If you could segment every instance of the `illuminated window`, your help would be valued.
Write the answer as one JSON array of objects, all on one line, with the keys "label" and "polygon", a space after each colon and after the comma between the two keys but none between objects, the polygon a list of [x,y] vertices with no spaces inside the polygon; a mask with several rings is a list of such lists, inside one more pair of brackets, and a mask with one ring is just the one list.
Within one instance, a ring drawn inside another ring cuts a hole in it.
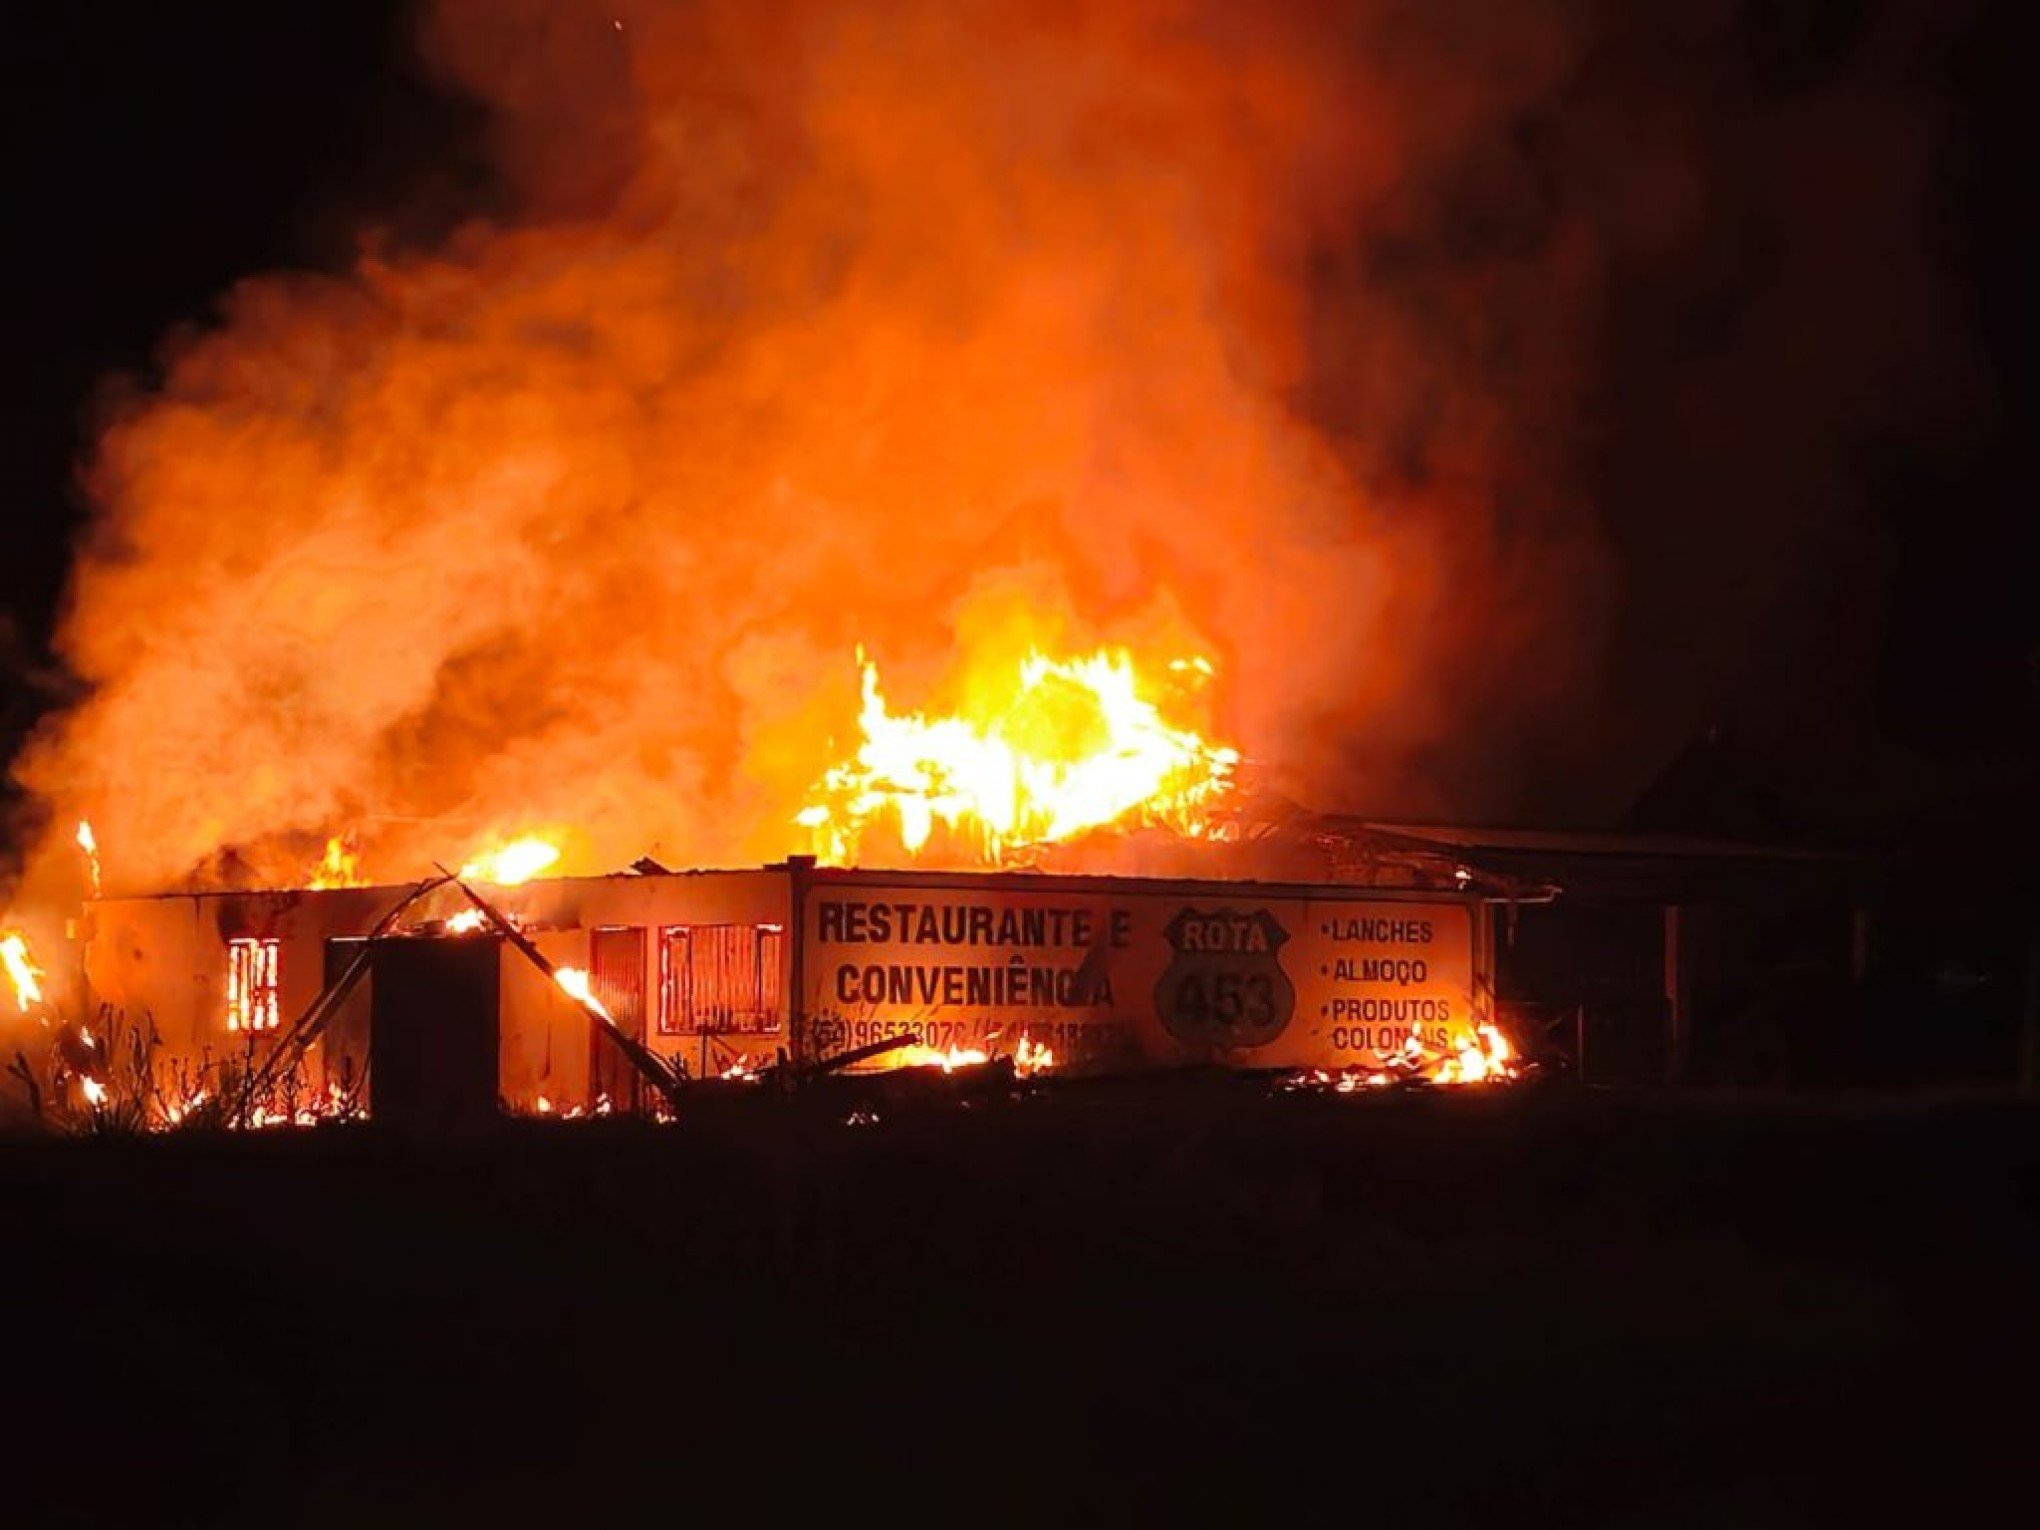
[{"label": "illuminated window", "polygon": [[255,1031],[274,1030],[279,1026],[278,981],[279,941],[274,939],[234,938],[229,941],[229,971],[227,1028],[231,1031]]},{"label": "illuminated window", "polygon": [[659,1030],[662,1035],[699,1032],[772,1032],[781,1024],[783,927],[779,925],[697,925],[664,927],[659,934]]}]

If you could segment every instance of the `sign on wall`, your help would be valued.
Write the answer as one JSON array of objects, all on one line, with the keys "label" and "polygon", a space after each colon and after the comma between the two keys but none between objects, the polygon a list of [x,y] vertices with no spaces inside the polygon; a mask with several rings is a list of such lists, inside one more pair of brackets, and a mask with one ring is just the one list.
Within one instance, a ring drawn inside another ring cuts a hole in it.
[{"label": "sign on wall", "polygon": [[1413,1027],[1434,1048],[1470,1034],[1475,1023],[1473,905],[1464,902],[1263,896],[1245,887],[1198,896],[1158,891],[1107,893],[1058,890],[861,885],[816,885],[803,909],[803,996],[808,1046],[820,1056],[911,1032],[929,1046],[1011,1051],[1023,1036],[1067,1064],[1208,1058],[1265,1066],[1375,1066],[1401,1046]]}]

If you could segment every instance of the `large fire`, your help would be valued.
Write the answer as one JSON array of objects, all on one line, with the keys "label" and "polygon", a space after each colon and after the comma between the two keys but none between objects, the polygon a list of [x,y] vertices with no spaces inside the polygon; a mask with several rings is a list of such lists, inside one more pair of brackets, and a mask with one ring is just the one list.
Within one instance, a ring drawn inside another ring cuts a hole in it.
[{"label": "large fire", "polygon": [[[766,6],[629,0],[627,27],[593,0],[428,0],[424,54],[496,132],[503,183],[488,209],[448,209],[444,241],[368,240],[348,271],[251,274],[108,411],[82,471],[92,503],[54,647],[76,685],[8,767],[47,825],[6,897],[47,955],[82,890],[344,887],[412,879],[441,864],[492,887],[635,864],[755,864],[785,856],[796,829],[830,862],[1009,864],[1038,846],[1140,827],[1211,837],[1244,751],[1296,799],[1427,810],[1469,781],[1468,719],[1538,712],[1517,689],[1568,649],[1537,595],[1575,567],[1564,526],[1543,523],[1545,446],[1572,386],[1565,347],[1546,323],[1597,264],[1560,236],[1470,254],[1464,231],[1524,110],[1571,80],[1566,27],[1539,14],[1435,29],[1406,9],[1164,0],[905,0],[881,17],[820,0]],[[16,1008],[48,1002],[24,935],[0,945]],[[244,1037],[278,1029],[269,971],[250,951]],[[1470,1079],[1493,1070],[1480,1049],[1425,1066]]]},{"label": "large fire", "polygon": [[[869,858],[896,839],[985,856],[1143,816],[1194,824],[1240,748],[1296,799],[1425,811],[1473,778],[1465,720],[1522,714],[1546,632],[1524,607],[1569,546],[1540,520],[1545,445],[1568,378],[1537,340],[1596,262],[1557,236],[1466,253],[1466,210],[1530,102],[1568,78],[1564,26],[1536,8],[1472,31],[1396,8],[1165,1],[911,0],[889,7],[629,0],[623,31],[595,0],[429,0],[424,55],[487,118],[505,183],[486,209],[447,209],[445,241],[370,240],[347,271],[250,274],[109,409],[82,471],[93,510],[54,642],[78,700],[44,721],[10,769],[52,827],[23,870],[42,890],[76,882],[75,824],[91,816],[111,893],[398,880],[471,852],[477,829],[574,826],[564,868],[759,863],[785,854],[795,813],[832,858]],[[1170,655],[1223,656],[1224,735],[1172,711]],[[1496,262],[1503,296],[1534,294],[1527,336],[1502,327],[1492,387],[1482,337],[1501,296],[1463,262]],[[836,666],[860,640],[878,657],[853,736]],[[1017,610],[1032,628],[1017,648],[981,640]]]},{"label": "large fire", "polygon": [[[817,854],[832,862],[855,863],[874,827],[889,827],[909,856],[927,849],[938,825],[950,833],[946,848],[996,863],[1020,847],[1065,840],[1099,827],[1160,824],[1192,836],[1204,832],[1204,811],[1228,789],[1239,753],[1164,719],[1156,685],[1125,651],[1101,650],[1085,657],[1055,660],[1033,651],[1003,673],[982,674],[963,710],[942,717],[892,713],[881,687],[876,663],[860,655],[863,704],[859,719],[862,737],[851,757],[828,768],[796,820],[813,834]],[[1208,660],[1177,660],[1167,668],[1177,690],[1193,689],[1213,673]]]}]

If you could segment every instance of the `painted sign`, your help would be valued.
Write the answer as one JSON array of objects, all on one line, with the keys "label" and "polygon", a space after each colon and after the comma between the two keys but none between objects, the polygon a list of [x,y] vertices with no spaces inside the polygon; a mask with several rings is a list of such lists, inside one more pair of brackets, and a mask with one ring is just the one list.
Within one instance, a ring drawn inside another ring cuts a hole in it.
[{"label": "painted sign", "polygon": [[1261,895],[1248,886],[1197,895],[1149,887],[1121,893],[1046,887],[945,888],[861,883],[812,887],[802,911],[805,1046],[817,1057],[912,1032],[928,1046],[1012,1051],[1021,1039],[1052,1048],[1063,1066],[1204,1059],[1254,1066],[1375,1066],[1398,1050],[1414,1027],[1428,1045],[1443,1049],[1475,1026],[1474,905],[1463,901]]}]

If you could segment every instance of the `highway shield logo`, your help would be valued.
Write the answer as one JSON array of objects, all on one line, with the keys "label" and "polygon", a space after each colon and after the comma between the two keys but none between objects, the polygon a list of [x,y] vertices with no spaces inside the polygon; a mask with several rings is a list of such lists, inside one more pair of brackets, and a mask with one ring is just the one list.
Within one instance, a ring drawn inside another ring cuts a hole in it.
[{"label": "highway shield logo", "polygon": [[1164,931],[1174,952],[1155,989],[1155,1003],[1163,1025],[1173,1037],[1197,1049],[1253,1048],[1265,1045],[1283,1033],[1294,1013],[1296,993],[1280,962],[1279,951],[1289,934],[1268,910],[1204,909],[1185,906]]}]

